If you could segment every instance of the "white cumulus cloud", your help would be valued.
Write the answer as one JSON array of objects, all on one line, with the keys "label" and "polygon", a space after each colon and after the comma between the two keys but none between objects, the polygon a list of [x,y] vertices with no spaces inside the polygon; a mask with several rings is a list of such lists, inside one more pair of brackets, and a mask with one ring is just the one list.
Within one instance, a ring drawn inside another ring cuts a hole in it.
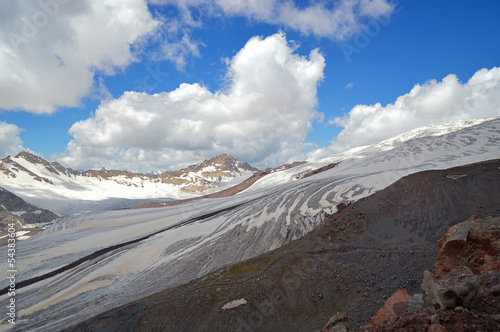
[{"label": "white cumulus cloud", "polygon": [[0,109],[25,110],[36,113],[51,113],[61,106],[78,106],[82,97],[88,95],[94,84],[95,73],[113,74],[116,69],[125,67],[135,60],[131,46],[156,28],[159,22],[153,18],[144,0],[84,0],[74,1],[62,0],[18,1],[1,0],[0,17]]},{"label": "white cumulus cloud", "polygon": [[390,16],[394,10],[394,4],[387,0],[349,0],[327,1],[310,1],[298,6],[294,1],[282,0],[153,0],[152,3],[177,6],[184,13],[183,17],[186,24],[191,26],[193,21],[191,11],[199,11],[206,15],[224,15],[230,17],[243,17],[251,21],[265,23],[282,26],[305,34],[331,38],[335,40],[345,40],[361,30],[368,21],[384,16]]},{"label": "white cumulus cloud", "polygon": [[488,117],[500,116],[500,68],[496,67],[490,69],[480,69],[465,83],[460,82],[457,76],[453,74],[444,77],[442,81],[430,80],[422,85],[418,84],[414,86],[410,92],[397,98],[394,103],[383,106],[379,103],[371,105],[357,105],[345,116],[331,119],[328,123],[343,128],[339,134],[332,141],[330,147],[314,151],[309,155],[313,159],[326,156],[354,147],[376,143],[380,141],[416,128],[422,126],[450,121]]},{"label": "white cumulus cloud", "polygon": [[8,155],[15,155],[23,149],[22,144],[23,142],[19,136],[22,130],[18,126],[1,121],[0,122],[0,159]]},{"label": "white cumulus cloud", "polygon": [[283,32],[265,38],[254,37],[228,62],[227,83],[226,90],[213,92],[199,84],[181,84],[176,90],[152,95],[136,92],[125,92],[121,97],[103,102],[91,118],[75,123],[69,131],[74,138],[68,146],[66,155],[58,157],[61,162],[76,168],[99,167],[118,167],[145,171],[168,165],[175,169],[193,161],[210,157],[225,152],[241,159],[261,166],[272,160],[273,164],[288,160],[304,150],[306,136],[312,129],[312,122],[322,116],[315,110],[317,103],[317,87],[323,76],[325,61],[317,49],[311,51],[308,57],[297,55],[295,47],[288,42]]}]

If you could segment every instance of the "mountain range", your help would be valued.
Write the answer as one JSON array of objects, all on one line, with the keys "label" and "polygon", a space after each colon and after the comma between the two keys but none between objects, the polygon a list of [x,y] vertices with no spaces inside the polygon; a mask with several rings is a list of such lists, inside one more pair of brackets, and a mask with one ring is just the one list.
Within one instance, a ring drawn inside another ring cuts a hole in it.
[{"label": "mountain range", "polygon": [[172,171],[154,174],[142,174],[119,170],[89,170],[84,172],[65,167],[56,162],[50,162],[25,150],[14,157],[8,156],[0,161],[0,186],[14,193],[31,203],[63,215],[72,212],[76,213],[87,210],[93,210],[105,200],[111,201],[104,208],[120,207],[127,207],[127,201],[132,205],[136,205],[142,200],[148,200],[160,198],[167,199],[178,199],[195,197],[200,195],[232,186],[246,179],[259,170],[226,154],[222,154],[213,158],[177,171]]},{"label": "mountain range", "polygon": [[[68,215],[36,235],[18,244],[17,253],[20,257],[17,301],[20,318],[13,330],[54,331],[68,329],[93,317],[99,316],[93,323],[108,323],[106,330],[128,330],[118,323],[125,315],[146,330],[174,327],[167,322],[182,321],[180,330],[208,326],[211,317],[220,317],[215,326],[229,329],[243,319],[248,326],[249,307],[242,306],[240,311],[228,311],[226,316],[218,311],[244,301],[266,306],[266,294],[256,291],[261,285],[272,288],[273,282],[268,276],[278,275],[289,285],[284,290],[288,311],[301,319],[306,319],[301,313],[317,312],[319,302],[333,291],[330,287],[344,286],[326,277],[346,279],[356,275],[368,280],[365,287],[374,287],[389,275],[370,263],[371,259],[387,262],[388,273],[403,263],[405,271],[411,268],[410,247],[415,246],[417,255],[430,253],[430,244],[452,224],[463,221],[462,216],[482,210],[475,205],[483,204],[484,213],[495,212],[497,194],[485,187],[493,188],[499,172],[497,163],[460,169],[456,167],[500,159],[500,117],[454,122],[424,127],[376,144],[351,150],[319,161],[301,163],[255,175],[251,183],[225,195],[201,197],[174,205],[161,202],[141,208]],[[30,191],[14,181],[23,178],[32,187],[55,196],[49,188],[60,188],[73,195],[79,191],[60,179],[91,179],[93,184],[103,183],[131,190],[141,188],[114,174],[112,182],[86,175],[53,174],[46,166],[19,156],[10,159],[34,174],[7,163],[1,179],[2,187],[9,180],[7,189],[17,193]],[[299,292],[300,297],[294,296],[294,276],[308,276],[308,268],[317,271],[312,280],[319,288],[305,307],[302,297],[312,294]],[[260,282],[249,288],[232,288],[233,283],[242,282],[246,272],[259,271],[270,264],[270,271],[254,275]],[[277,252],[284,257],[294,249],[301,250],[304,261],[294,267],[276,262]],[[191,304],[207,305],[207,313],[186,317],[182,308],[190,308]],[[170,290],[178,294],[175,307],[156,307]],[[7,299],[8,280],[0,274],[0,302]],[[312,239],[320,246],[308,254],[307,234],[320,234]],[[324,260],[306,265],[331,245],[333,249]],[[424,172],[451,169],[438,177],[430,177]],[[331,297],[330,305],[349,297],[349,288],[341,298]],[[479,193],[471,200],[466,194],[474,187]],[[350,245],[357,245],[358,256],[350,256]],[[146,308],[151,321],[138,319]],[[368,308],[357,315],[359,321],[370,313]],[[335,256],[343,265],[327,265]],[[367,266],[371,268],[366,274],[353,273]],[[320,326],[313,320],[298,326]],[[6,262],[0,262],[0,271],[7,271]],[[193,285],[185,292],[177,287]],[[390,203],[398,197],[397,209]],[[80,181],[75,188],[85,188]],[[376,201],[368,199],[378,193]],[[422,266],[431,261],[422,259]],[[358,263],[352,257],[363,258]],[[434,189],[423,190],[432,184]],[[401,180],[406,185],[396,186]],[[114,308],[120,312],[109,313]]]}]

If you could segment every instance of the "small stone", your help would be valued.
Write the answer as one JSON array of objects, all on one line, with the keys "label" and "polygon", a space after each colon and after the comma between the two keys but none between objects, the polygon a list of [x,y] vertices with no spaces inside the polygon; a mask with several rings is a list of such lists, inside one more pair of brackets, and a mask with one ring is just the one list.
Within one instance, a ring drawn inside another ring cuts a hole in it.
[{"label": "small stone", "polygon": [[434,314],[433,316],[432,314],[430,321],[432,325],[439,325],[440,321],[439,315],[438,314]]},{"label": "small stone", "polygon": [[348,331],[349,327],[348,322],[348,317],[346,313],[342,312],[337,312],[336,314],[331,317],[325,326],[321,331],[322,332],[328,332],[332,331],[337,332],[341,332]]},{"label": "small stone", "polygon": [[408,313],[423,308],[424,306],[423,294],[415,294],[415,296],[414,294],[408,303],[407,303],[405,311]]},{"label": "small stone", "polygon": [[489,293],[490,293],[495,296],[496,296],[500,295],[500,285],[496,285],[494,286],[489,289]]},{"label": "small stone", "polygon": [[335,326],[327,332],[346,332],[348,331],[347,327],[346,327],[342,325],[339,325]]}]

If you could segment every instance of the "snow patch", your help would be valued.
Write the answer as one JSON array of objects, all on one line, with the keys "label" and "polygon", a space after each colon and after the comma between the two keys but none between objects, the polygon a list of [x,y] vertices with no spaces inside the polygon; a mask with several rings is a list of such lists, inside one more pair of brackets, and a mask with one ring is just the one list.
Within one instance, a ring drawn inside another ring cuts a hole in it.
[{"label": "snow patch", "polygon": [[447,175],[446,178],[450,179],[455,180],[468,176],[468,174],[462,174],[460,175]]},{"label": "snow patch", "polygon": [[24,214],[28,212],[25,211],[13,211],[10,213],[16,216],[20,217]]}]

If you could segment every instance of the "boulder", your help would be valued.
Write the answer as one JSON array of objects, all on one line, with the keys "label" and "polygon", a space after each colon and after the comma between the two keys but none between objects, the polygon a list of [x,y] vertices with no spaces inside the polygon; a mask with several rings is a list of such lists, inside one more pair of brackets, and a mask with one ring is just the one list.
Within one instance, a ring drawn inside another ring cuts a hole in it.
[{"label": "boulder", "polygon": [[383,322],[393,322],[396,318],[404,313],[407,303],[410,301],[411,297],[406,291],[402,290],[398,290],[386,301],[383,307],[379,309],[376,315],[371,319],[370,323],[362,327],[364,329],[372,327],[380,324]]},{"label": "boulder", "polygon": [[446,234],[437,242],[440,248],[434,268],[434,275],[437,280],[443,278],[451,271],[460,266],[467,266],[475,275],[480,275],[487,271],[500,269],[500,263],[498,254],[500,250],[500,217],[479,217],[473,216],[467,220],[450,228]]},{"label": "boulder", "polygon": [[430,271],[424,271],[424,278],[422,284],[422,289],[424,293],[424,298],[425,304],[429,305],[435,308],[450,309],[461,306],[470,309],[476,308],[482,301],[484,294],[480,286],[478,278],[467,266],[461,266],[447,274],[447,279],[436,280]]}]

